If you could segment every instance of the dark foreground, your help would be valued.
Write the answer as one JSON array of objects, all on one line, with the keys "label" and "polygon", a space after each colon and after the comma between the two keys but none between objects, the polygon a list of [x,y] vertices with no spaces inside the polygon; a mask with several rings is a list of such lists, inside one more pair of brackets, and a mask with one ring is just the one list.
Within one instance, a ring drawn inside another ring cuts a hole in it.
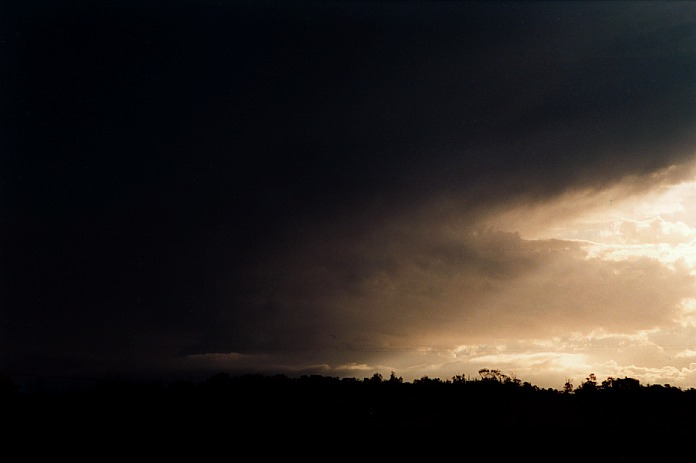
[{"label": "dark foreground", "polygon": [[204,459],[259,459],[299,457],[306,460],[353,459],[454,458],[458,460],[485,459],[492,461],[530,460],[540,461],[656,461],[690,452],[696,437],[696,391],[660,386],[642,386],[632,379],[602,386],[591,384],[572,392],[538,388],[527,383],[492,380],[465,380],[443,381],[424,378],[409,384],[395,378],[384,380],[377,375],[362,380],[312,376],[297,377],[249,375],[236,377],[220,374],[202,382],[135,382],[108,378],[86,388],[57,391],[19,391],[7,380],[2,393],[3,449],[23,461],[49,457],[100,460],[109,458]]}]

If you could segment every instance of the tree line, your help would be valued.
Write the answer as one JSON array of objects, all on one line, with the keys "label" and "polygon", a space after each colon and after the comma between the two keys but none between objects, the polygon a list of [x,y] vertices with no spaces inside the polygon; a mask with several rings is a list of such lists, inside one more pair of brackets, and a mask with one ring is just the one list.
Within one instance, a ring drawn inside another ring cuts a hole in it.
[{"label": "tree line", "polygon": [[617,459],[633,458],[637,442],[658,446],[676,440],[696,437],[696,389],[683,389],[666,385],[644,385],[634,378],[608,378],[600,382],[593,373],[575,387],[569,380],[562,389],[541,388],[495,369],[481,369],[476,379],[458,375],[446,380],[424,376],[408,383],[393,372],[386,378],[379,373],[360,379],[313,375],[298,376],[254,374],[233,375],[222,372],[200,381],[136,381],[112,376],[97,380],[90,387],[53,392],[44,390],[20,391],[7,376],[0,381],[0,404],[5,422],[13,424],[5,436],[11,448],[58,452],[101,452],[149,451],[162,458],[162,452],[189,453],[233,445],[246,446],[261,437],[269,442],[319,440],[340,445],[346,442],[439,442],[446,438],[473,445],[505,441],[532,442],[538,438],[567,445],[580,442],[605,445],[603,451]]}]

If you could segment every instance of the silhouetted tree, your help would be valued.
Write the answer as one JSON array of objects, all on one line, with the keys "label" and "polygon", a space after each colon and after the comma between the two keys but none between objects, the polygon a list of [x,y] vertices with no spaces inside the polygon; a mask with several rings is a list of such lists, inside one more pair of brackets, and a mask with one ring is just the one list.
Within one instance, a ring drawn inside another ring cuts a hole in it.
[{"label": "silhouetted tree", "polygon": [[508,376],[502,373],[501,373],[499,369],[494,369],[490,370],[485,368],[478,371],[481,376],[482,380],[486,380],[500,382],[505,382],[509,380]]},{"label": "silhouetted tree", "polygon": [[518,387],[522,384],[522,381],[518,378],[516,376],[513,372],[512,374],[505,378],[505,383],[513,386]]},{"label": "silhouetted tree", "polygon": [[602,389],[616,391],[616,392],[627,393],[638,391],[641,387],[639,381],[633,378],[624,377],[623,379],[617,378],[608,377],[605,381],[602,382]]},{"label": "silhouetted tree", "polygon": [[581,383],[576,390],[576,393],[580,393],[584,394],[597,392],[598,390],[596,375],[594,373],[590,373],[586,380]]}]

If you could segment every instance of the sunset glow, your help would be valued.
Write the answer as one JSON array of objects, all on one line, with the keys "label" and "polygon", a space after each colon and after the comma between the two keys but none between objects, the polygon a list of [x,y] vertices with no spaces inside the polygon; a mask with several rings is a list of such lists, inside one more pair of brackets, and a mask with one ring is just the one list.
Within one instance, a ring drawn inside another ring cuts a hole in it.
[{"label": "sunset glow", "polygon": [[[510,231],[524,230],[519,237],[542,241],[553,239],[577,243],[577,249],[585,253],[584,260],[604,263],[613,276],[625,271],[626,267],[612,269],[611,262],[626,263],[639,271],[638,278],[653,278],[654,274],[639,269],[648,262],[654,262],[653,268],[671,269],[672,274],[696,276],[696,210],[692,206],[696,191],[696,181],[688,179],[674,183],[659,184],[637,191],[623,192],[621,185],[602,191],[579,195],[576,207],[572,194],[550,204],[537,205],[535,210],[509,210],[496,222],[509,224]],[[508,365],[524,377],[536,377],[540,371],[534,368],[532,362],[545,363],[544,372],[554,371],[580,382],[590,370],[602,376],[640,376],[651,382],[665,382],[687,385],[695,380],[692,361],[696,347],[694,324],[696,317],[696,286],[688,284],[683,288],[679,279],[684,298],[671,301],[670,305],[659,304],[651,306],[653,311],[670,313],[668,317],[656,317],[653,326],[638,330],[605,329],[600,325],[584,333],[562,339],[557,337],[540,344],[557,348],[551,353],[539,352],[532,344],[526,349],[518,347],[514,355],[480,356],[476,360],[482,364]],[[579,296],[596,291],[592,281],[598,284],[601,280],[587,280]],[[663,280],[669,292],[671,278]],[[597,309],[610,311],[615,309],[608,305]],[[511,221],[511,217],[518,217],[519,222]],[[632,316],[628,309],[625,316]],[[596,200],[588,202],[588,196]],[[621,296],[631,299],[627,293]]]}]

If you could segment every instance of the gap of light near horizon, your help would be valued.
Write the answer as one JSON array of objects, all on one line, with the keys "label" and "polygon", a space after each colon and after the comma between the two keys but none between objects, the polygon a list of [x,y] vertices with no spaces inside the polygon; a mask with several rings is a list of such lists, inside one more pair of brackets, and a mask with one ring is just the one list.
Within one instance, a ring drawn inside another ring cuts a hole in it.
[{"label": "gap of light near horizon", "polygon": [[[550,204],[539,206],[534,210],[510,211],[502,221],[519,220],[514,226],[524,238],[539,240],[557,239],[577,242],[586,254],[586,260],[622,263],[627,266],[616,268],[615,273],[632,266],[636,269],[648,262],[681,273],[696,277],[696,211],[693,207],[693,200],[696,196],[696,182],[693,178],[674,184],[660,184],[646,191],[627,193],[621,184],[609,189],[575,197],[570,195]],[[484,360],[522,372],[519,377],[539,377],[542,384],[558,384],[559,378],[552,380],[552,375],[562,373],[577,386],[592,372],[599,378],[629,376],[645,382],[690,387],[696,378],[696,287],[686,293],[679,301],[676,308],[668,308],[658,305],[646,308],[656,313],[654,326],[620,331],[598,327],[594,330],[537,341],[538,346],[526,351],[527,346],[517,347],[511,354],[507,346]],[[650,279],[654,275],[641,271],[640,278]],[[668,317],[661,317],[660,312],[675,309]],[[586,290],[591,293],[595,288],[589,283]]]},{"label": "gap of light near horizon", "polygon": [[[187,361],[217,368],[232,368],[264,364],[272,371],[362,377],[393,372],[409,381],[425,376],[446,379],[463,374],[475,378],[480,368],[492,368],[541,387],[562,388],[567,379],[578,385],[592,372],[599,378],[632,376],[645,384],[692,385],[696,379],[696,305],[696,213],[690,204],[696,193],[696,176],[674,181],[672,167],[645,179],[631,179],[604,189],[576,191],[549,202],[514,206],[481,219],[474,228],[457,220],[455,198],[449,214],[426,207],[417,218],[380,225],[378,231],[362,239],[359,252],[351,250],[352,241],[340,247],[346,256],[370,254],[375,261],[389,260],[399,264],[399,270],[389,271],[380,264],[350,290],[327,290],[323,306],[338,314],[353,310],[352,315],[385,328],[380,332],[359,331],[345,344],[334,338],[351,337],[347,329],[342,335],[318,337],[307,349],[311,354],[304,363],[286,363],[282,351],[257,353],[213,353],[190,356]],[[307,303],[305,296],[288,289],[277,293],[294,303]],[[313,277],[317,281],[338,271],[321,267]],[[331,352],[331,360],[324,361],[324,352]]]}]

